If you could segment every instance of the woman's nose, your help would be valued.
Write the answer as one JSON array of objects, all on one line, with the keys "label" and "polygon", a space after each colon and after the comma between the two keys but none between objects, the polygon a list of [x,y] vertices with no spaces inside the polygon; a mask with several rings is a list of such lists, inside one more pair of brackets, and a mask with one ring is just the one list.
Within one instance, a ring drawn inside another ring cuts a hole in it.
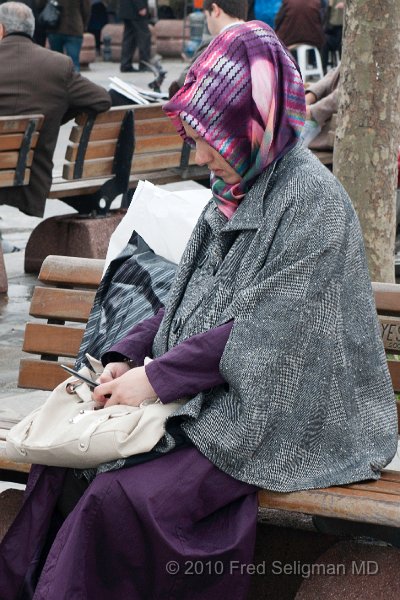
[{"label": "woman's nose", "polygon": [[206,165],[209,161],[210,157],[210,153],[208,152],[206,146],[205,148],[203,144],[196,143],[195,161],[198,166],[202,166]]}]

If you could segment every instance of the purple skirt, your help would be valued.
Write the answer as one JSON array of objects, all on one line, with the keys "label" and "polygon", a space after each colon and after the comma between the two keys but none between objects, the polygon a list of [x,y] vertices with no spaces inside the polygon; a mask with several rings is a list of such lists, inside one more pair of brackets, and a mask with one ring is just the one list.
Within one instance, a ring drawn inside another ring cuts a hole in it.
[{"label": "purple skirt", "polygon": [[[245,569],[239,567],[253,562],[257,515],[257,488],[234,479],[217,468],[193,446],[165,455],[146,463],[97,475],[58,531],[48,553],[34,596],[34,600],[93,600],[110,600],[124,598],[131,600],[166,599],[184,600],[234,598],[238,600],[246,597],[250,581]],[[54,509],[65,477],[65,469],[34,466],[32,470],[23,507],[0,546],[0,600],[17,600],[35,569],[50,529],[54,527]]]}]

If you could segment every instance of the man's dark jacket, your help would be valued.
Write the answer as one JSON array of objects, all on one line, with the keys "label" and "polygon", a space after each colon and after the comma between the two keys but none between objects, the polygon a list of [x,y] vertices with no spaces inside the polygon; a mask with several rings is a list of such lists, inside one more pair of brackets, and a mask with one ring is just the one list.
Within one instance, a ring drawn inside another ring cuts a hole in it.
[{"label": "man's dark jacket", "polygon": [[323,29],[321,10],[321,0],[283,0],[281,7],[275,18],[275,31],[279,38],[287,47],[296,44],[307,44],[321,49],[325,40]]},{"label": "man's dark jacket", "polygon": [[101,113],[110,107],[111,101],[107,91],[73,71],[73,64],[70,58],[60,53],[53,52],[33,43],[30,38],[22,34],[11,34],[0,40],[0,116],[32,114],[45,114],[45,119],[33,160],[31,178],[29,186],[0,189],[0,204],[7,204],[18,208],[27,214],[42,217],[46,198],[51,185],[53,164],[52,159],[60,125],[78,113],[87,110]]},{"label": "man's dark jacket", "polygon": [[142,10],[144,8],[148,9],[148,4],[147,0],[120,0],[119,7],[118,15],[120,19],[135,20],[140,19],[139,10]]}]

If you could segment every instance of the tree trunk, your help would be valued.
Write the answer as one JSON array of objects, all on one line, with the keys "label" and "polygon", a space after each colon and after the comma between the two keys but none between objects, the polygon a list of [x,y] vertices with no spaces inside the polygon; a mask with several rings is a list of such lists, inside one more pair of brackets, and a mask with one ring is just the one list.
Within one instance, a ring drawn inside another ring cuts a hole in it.
[{"label": "tree trunk", "polygon": [[394,264],[395,220],[397,169],[397,153],[400,142],[400,0],[347,0],[345,22],[337,125],[334,153],[334,172],[345,188],[352,200],[361,222],[367,254],[371,278],[376,281],[394,281]]}]

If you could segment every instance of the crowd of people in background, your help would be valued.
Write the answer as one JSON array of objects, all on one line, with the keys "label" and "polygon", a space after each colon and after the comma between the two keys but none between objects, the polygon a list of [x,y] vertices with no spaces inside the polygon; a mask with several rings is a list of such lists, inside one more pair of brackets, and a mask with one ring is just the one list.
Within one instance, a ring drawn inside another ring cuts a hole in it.
[{"label": "crowd of people in background", "polygon": [[[145,62],[150,60],[150,34],[148,26],[154,19],[168,19],[181,18],[183,2],[157,2],[158,9],[150,12],[148,0],[66,0],[59,0],[62,10],[60,23],[56,30],[47,31],[40,26],[37,18],[48,0],[20,0],[32,9],[36,19],[34,40],[44,47],[47,39],[51,49],[65,53],[71,57],[76,70],[79,71],[79,56],[84,30],[94,34],[97,53],[101,53],[101,30],[108,23],[120,22],[124,24],[123,55],[121,62],[121,71],[133,71],[131,55],[137,46],[140,54],[139,70],[146,70]],[[247,20],[257,20],[265,22],[273,28],[282,42],[287,46],[299,44],[308,44],[316,47],[320,50],[325,73],[330,66],[335,66],[335,60],[332,64],[332,56],[340,58],[345,0],[249,0]],[[0,0],[0,5],[7,1]]]}]

